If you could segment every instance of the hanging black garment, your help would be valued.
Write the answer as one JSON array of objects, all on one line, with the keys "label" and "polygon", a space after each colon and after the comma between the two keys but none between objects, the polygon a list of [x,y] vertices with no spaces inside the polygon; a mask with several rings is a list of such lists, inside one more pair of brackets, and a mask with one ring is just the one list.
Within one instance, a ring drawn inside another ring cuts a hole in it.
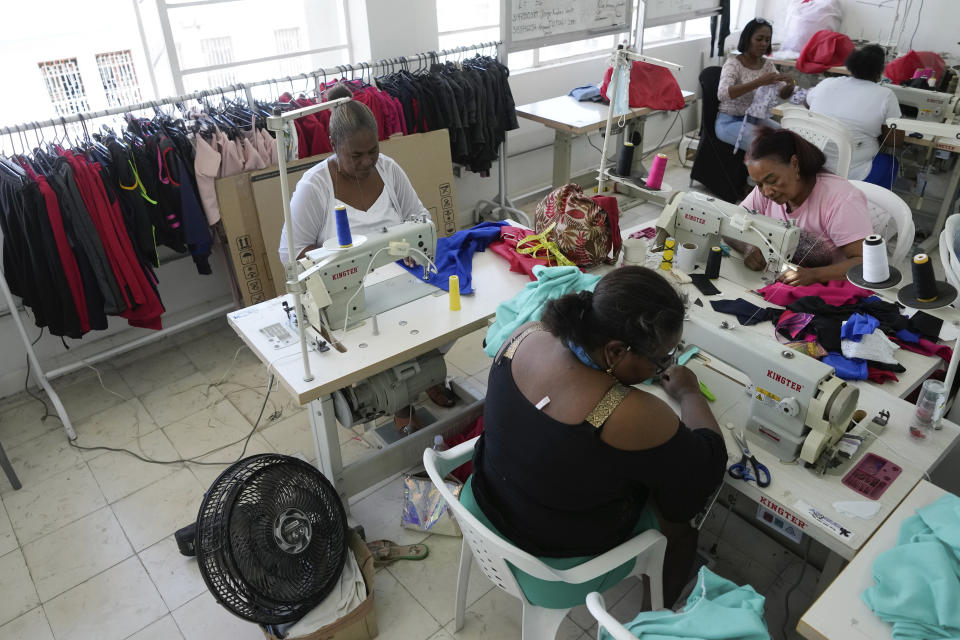
[{"label": "hanging black garment", "polygon": [[719,15],[714,15],[710,17],[711,40],[710,56],[722,56],[724,48],[725,39],[730,35],[730,0],[721,0],[721,10]]}]

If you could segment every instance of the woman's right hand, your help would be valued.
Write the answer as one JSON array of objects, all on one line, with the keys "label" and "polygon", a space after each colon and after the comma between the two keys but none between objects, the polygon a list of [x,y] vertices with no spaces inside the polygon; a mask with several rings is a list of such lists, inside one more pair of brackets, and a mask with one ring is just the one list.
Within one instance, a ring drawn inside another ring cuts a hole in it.
[{"label": "woman's right hand", "polygon": [[779,83],[780,82],[790,81],[790,77],[783,73],[769,72],[758,77],[755,81],[757,86],[761,86]]},{"label": "woman's right hand", "polygon": [[700,393],[698,378],[691,370],[684,366],[678,365],[673,365],[666,370],[661,378],[661,385],[668,395],[674,400],[679,401],[687,393],[691,392]]}]

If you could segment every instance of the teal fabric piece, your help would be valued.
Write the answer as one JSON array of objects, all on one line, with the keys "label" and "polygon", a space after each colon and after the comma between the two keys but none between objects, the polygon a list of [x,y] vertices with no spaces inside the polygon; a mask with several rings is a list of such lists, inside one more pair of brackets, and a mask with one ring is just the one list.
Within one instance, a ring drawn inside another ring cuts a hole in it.
[{"label": "teal fabric piece", "polygon": [[[567,609],[583,604],[588,593],[595,591],[602,592],[617,584],[629,575],[635,565],[632,559],[611,571],[593,580],[579,584],[570,584],[562,582],[541,580],[511,566],[511,570],[526,598],[533,605],[551,609]],[[460,503],[485,526],[500,537],[504,537],[492,524],[476,503],[472,489],[472,474],[461,490]],[[559,558],[538,557],[538,559],[551,568],[563,570],[572,568],[592,559],[594,555],[581,557]],[[652,509],[646,507],[641,513],[634,535],[649,529],[659,529],[659,525]]]},{"label": "teal fabric piece", "polygon": [[537,280],[527,284],[523,290],[510,299],[498,305],[495,322],[488,329],[484,351],[490,357],[495,357],[506,340],[523,324],[541,319],[546,301],[583,290],[593,290],[600,277],[596,275],[582,273],[577,267],[546,267],[537,265],[533,270]]},{"label": "teal fabric piece", "polygon": [[960,498],[947,494],[937,501],[918,510],[916,515],[903,521],[896,547],[876,557],[873,568],[873,577],[877,584],[868,588],[862,595],[863,600],[877,616],[893,625],[892,636],[899,640],[929,640],[941,638],[960,639]]},{"label": "teal fabric piece", "polygon": [[[645,640],[770,640],[763,614],[765,598],[748,585],[741,587],[730,581],[717,575],[704,566],[699,571],[697,583],[688,599],[682,612],[677,613],[667,610],[642,612],[631,622],[625,625],[633,634]],[[612,636],[603,628],[599,636],[600,640],[612,640]]]}]

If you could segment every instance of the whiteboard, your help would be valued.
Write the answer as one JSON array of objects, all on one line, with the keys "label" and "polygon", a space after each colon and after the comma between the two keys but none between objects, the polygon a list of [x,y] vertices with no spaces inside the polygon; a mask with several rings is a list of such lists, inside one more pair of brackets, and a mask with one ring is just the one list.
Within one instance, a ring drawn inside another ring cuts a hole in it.
[{"label": "whiteboard", "polygon": [[508,51],[517,51],[581,40],[605,35],[629,32],[632,24],[633,0],[502,0],[502,39]]},{"label": "whiteboard", "polygon": [[721,0],[647,0],[645,4],[644,17],[644,27],[652,27],[710,15],[718,14],[721,9]]}]

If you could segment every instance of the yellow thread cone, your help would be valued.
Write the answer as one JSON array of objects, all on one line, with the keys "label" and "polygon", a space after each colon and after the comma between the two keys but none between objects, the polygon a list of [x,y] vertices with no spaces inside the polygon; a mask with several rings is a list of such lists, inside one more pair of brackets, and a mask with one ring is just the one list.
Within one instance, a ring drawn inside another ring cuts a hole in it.
[{"label": "yellow thread cone", "polygon": [[457,311],[461,310],[460,296],[459,279],[457,275],[451,275],[448,280],[449,296],[449,307],[451,311]]}]

